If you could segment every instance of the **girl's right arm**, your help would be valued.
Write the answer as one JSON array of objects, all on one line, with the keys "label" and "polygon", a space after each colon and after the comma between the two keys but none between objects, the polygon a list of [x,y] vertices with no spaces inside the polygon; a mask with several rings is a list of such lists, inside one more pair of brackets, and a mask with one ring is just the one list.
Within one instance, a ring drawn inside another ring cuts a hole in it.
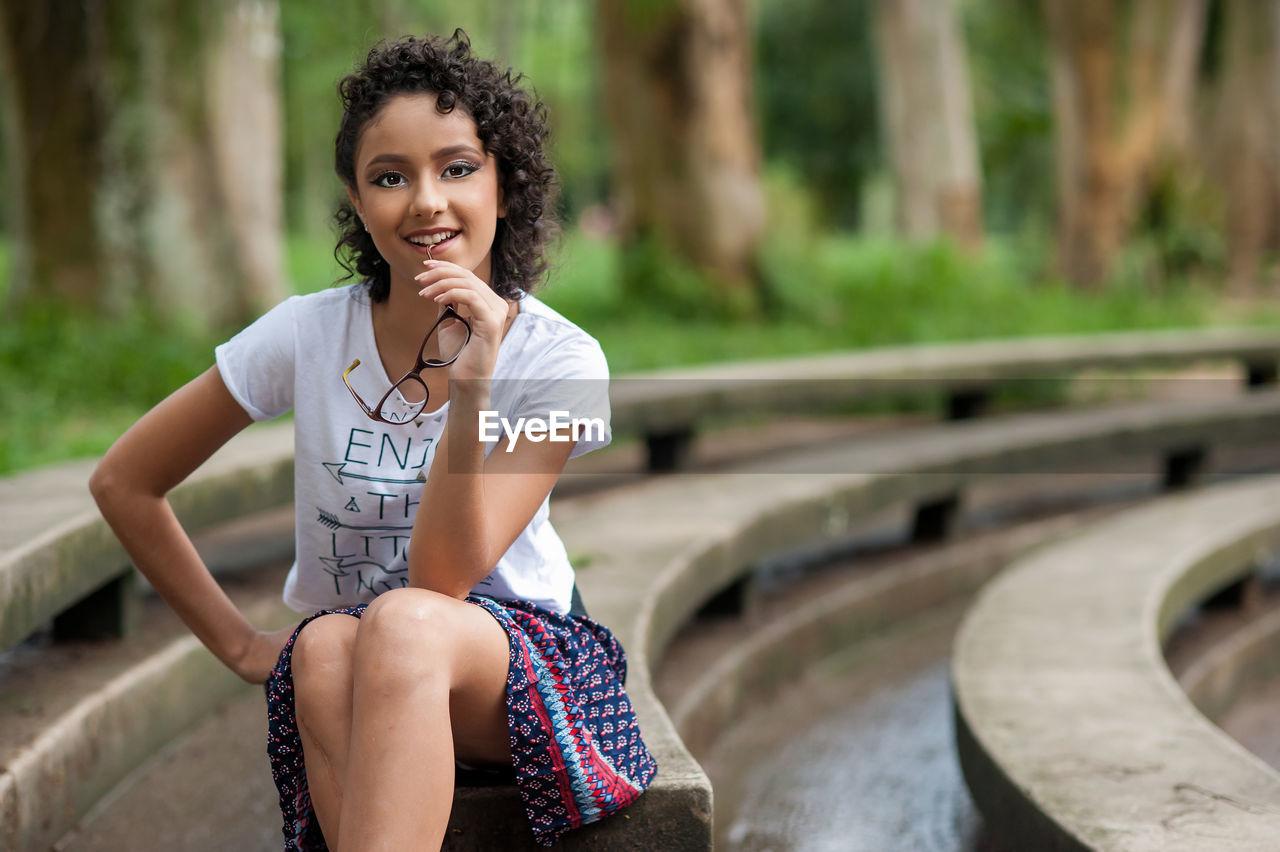
[{"label": "girl's right arm", "polygon": [[259,683],[266,679],[293,628],[266,633],[255,630],[210,574],[172,510],[165,495],[236,434],[250,424],[251,418],[229,393],[215,365],[171,395],[137,421],[105,454],[88,483],[102,514],[144,576],[201,641],[227,666],[247,681]]}]

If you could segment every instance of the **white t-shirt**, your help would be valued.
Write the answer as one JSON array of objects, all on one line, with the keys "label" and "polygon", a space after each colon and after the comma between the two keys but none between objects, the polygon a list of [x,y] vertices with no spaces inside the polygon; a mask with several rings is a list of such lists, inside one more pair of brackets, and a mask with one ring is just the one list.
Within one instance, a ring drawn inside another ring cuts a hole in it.
[{"label": "white t-shirt", "polygon": [[[408,585],[407,548],[422,489],[447,417],[448,402],[435,408],[430,402],[412,423],[392,425],[369,419],[344,387],[343,374],[357,357],[361,363],[350,379],[367,403],[374,406],[392,382],[383,368],[374,339],[370,299],[360,284],[289,298],[215,350],[218,369],[231,394],[254,420],[262,421],[295,410],[296,560],[284,584],[284,602],[302,613],[368,601],[381,592]],[[609,443],[608,366],[598,343],[570,321],[527,294],[499,348],[491,390],[492,410],[486,452],[493,452],[503,434],[502,423],[517,429],[520,417],[551,420],[556,440],[577,436],[573,457]],[[501,599],[521,599],[563,613],[569,609],[574,573],[562,543],[549,521],[548,501],[544,499],[531,521],[474,592]]]}]

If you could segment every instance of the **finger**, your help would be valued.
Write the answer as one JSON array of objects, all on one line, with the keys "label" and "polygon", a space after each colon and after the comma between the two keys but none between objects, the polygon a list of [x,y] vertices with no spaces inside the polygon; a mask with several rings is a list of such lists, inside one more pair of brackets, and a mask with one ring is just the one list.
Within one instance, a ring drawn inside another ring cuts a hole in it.
[{"label": "finger", "polygon": [[452,270],[459,274],[469,275],[474,277],[474,271],[455,263],[449,261],[436,259],[434,260],[423,261],[423,270],[418,273],[415,277],[420,278],[426,274],[436,270]]},{"label": "finger", "polygon": [[420,286],[419,295],[429,298],[433,298],[446,290],[458,288],[468,289],[487,299],[496,306],[499,301],[503,301],[490,287],[483,282],[468,274],[454,275],[443,274],[438,276],[434,275],[419,281]]},{"label": "finger", "polygon": [[421,272],[414,276],[416,281],[424,285],[434,283],[451,278],[461,280],[474,279],[475,286],[480,287],[487,286],[471,273],[459,267],[448,267],[440,266]]},{"label": "finger", "polygon": [[434,297],[435,304],[450,307],[470,322],[474,330],[484,334],[483,328],[501,328],[507,314],[505,302],[498,306],[471,290],[460,288],[443,292]]},{"label": "finger", "polygon": [[482,299],[496,310],[500,309],[505,310],[506,306],[505,300],[492,291],[488,286],[469,275],[443,277],[438,280],[432,280],[419,290],[419,295],[425,298],[439,300],[439,295],[456,290],[465,290],[475,294],[477,298]]},{"label": "finger", "polygon": [[471,288],[462,286],[449,286],[449,282],[445,282],[441,285],[424,289],[424,296],[441,305],[448,305],[456,308],[462,305],[485,314],[494,314],[498,313],[498,307],[484,295]]},{"label": "finger", "polygon": [[418,295],[441,307],[451,307],[462,312],[464,316],[477,312],[486,317],[494,317],[505,316],[507,312],[505,301],[491,293],[478,292],[473,288],[465,286],[456,286],[456,282],[445,281],[424,289]]}]

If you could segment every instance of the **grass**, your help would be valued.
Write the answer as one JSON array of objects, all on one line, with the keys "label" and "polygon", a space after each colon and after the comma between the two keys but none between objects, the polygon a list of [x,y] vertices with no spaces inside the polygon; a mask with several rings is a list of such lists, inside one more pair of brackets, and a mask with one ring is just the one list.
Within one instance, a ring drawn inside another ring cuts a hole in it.
[{"label": "grass", "polygon": [[4,390],[4,421],[0,436],[0,473],[80,456],[99,454],[147,408],[210,365],[215,337],[188,329],[178,331],[150,317],[125,317],[106,322],[48,312],[28,312],[19,323],[8,322],[0,330],[0,385]]},{"label": "grass", "polygon": [[[1191,283],[1160,290],[1122,281],[1098,294],[1086,294],[1057,283],[1035,283],[1040,273],[1025,260],[1031,253],[1011,243],[993,240],[979,256],[969,257],[943,244],[914,247],[889,239],[834,237],[815,239],[765,254],[763,262],[773,295],[769,319],[726,321],[673,314],[662,304],[625,294],[619,282],[619,253],[611,243],[571,231],[558,251],[548,286],[538,295],[600,339],[615,373],[685,364],[875,346],[985,338],[1248,322],[1280,324],[1276,309],[1244,313]],[[98,455],[141,413],[211,364],[213,347],[230,333],[175,328],[152,316],[131,316],[109,321],[34,312],[0,326],[0,382],[5,416],[0,434],[0,474],[76,457]],[[341,273],[328,240],[293,238],[287,246],[287,270],[296,293],[330,287]],[[7,247],[0,241],[0,270],[8,269]],[[8,284],[0,275],[0,301]]]},{"label": "grass", "polygon": [[1098,293],[1085,293],[1061,283],[1036,283],[1040,271],[1029,266],[1018,246],[993,240],[979,256],[969,257],[944,243],[911,247],[897,240],[835,237],[817,240],[801,251],[766,255],[764,261],[775,298],[768,319],[727,322],[695,317],[683,319],[662,313],[661,306],[633,302],[620,290],[617,252],[607,243],[572,233],[563,246],[560,263],[541,297],[599,338],[615,373],[674,365],[866,347],[991,338],[1198,326],[1214,323],[1280,323],[1276,310],[1243,316],[1227,315],[1212,291],[1194,284],[1167,285],[1158,293],[1148,286],[1120,281]]}]

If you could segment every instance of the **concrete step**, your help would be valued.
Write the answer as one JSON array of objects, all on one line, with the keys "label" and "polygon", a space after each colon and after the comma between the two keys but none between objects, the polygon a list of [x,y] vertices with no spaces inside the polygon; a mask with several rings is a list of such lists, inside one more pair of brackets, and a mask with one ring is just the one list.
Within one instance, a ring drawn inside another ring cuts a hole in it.
[{"label": "concrete step", "polygon": [[[1058,414],[1021,418],[1014,422],[975,427],[936,427],[874,441],[838,443],[771,461],[746,464],[735,470],[754,470],[755,476],[681,475],[662,484],[654,480],[602,497],[558,504],[553,513],[562,530],[571,530],[570,545],[585,544],[584,552],[612,552],[620,547],[654,571],[676,556],[657,551],[646,553],[654,529],[668,529],[676,545],[690,536],[704,535],[708,524],[738,522],[745,512],[765,511],[779,500],[802,501],[812,493],[824,501],[831,487],[823,477],[814,478],[813,473],[834,474],[847,485],[852,500],[874,471],[898,471],[933,465],[951,475],[949,458],[961,450],[983,460],[979,472],[987,477],[1004,471],[1006,454],[1023,444],[1032,445],[1063,428],[1071,435],[1069,420],[1106,421],[1122,415],[1128,429],[1128,413],[1082,412],[1066,416]],[[603,562],[586,566],[582,574],[588,606],[602,602],[619,613],[621,604],[609,596],[622,596],[633,603],[642,597]],[[628,644],[642,685],[647,667],[645,651],[665,644],[664,630],[673,628],[684,616],[674,611],[660,614],[665,621],[643,636],[633,627],[637,642]],[[1139,429],[1146,422],[1166,423],[1170,421],[1164,406],[1133,411],[1133,429]],[[886,496],[911,499],[898,477],[880,475],[897,490],[885,491]],[[847,523],[850,509],[863,510],[852,502],[843,512],[827,511],[825,523]],[[1127,461],[1120,473],[1149,472],[1151,464]],[[638,565],[624,577],[642,585],[650,583]],[[1244,409],[1265,408],[1272,403],[1262,398],[1245,401]],[[1188,434],[1197,428],[1197,414],[1186,419]],[[279,577],[271,583],[270,599],[278,597]],[[32,714],[47,718],[46,708],[37,707]],[[1016,467],[1012,468],[1042,475],[1048,471]],[[1133,451],[1124,440],[1117,447],[1123,452]],[[638,526],[633,519],[644,516],[647,523]],[[1093,447],[1087,442],[1074,450]],[[687,603],[696,608],[699,599]]]},{"label": "concrete step", "polygon": [[266,702],[261,690],[251,689],[223,706],[132,774],[54,847],[60,852],[121,852],[134,849],[163,849],[172,852],[209,852],[213,850],[236,850],[240,852],[278,852],[282,845],[281,818],[266,752]]}]

